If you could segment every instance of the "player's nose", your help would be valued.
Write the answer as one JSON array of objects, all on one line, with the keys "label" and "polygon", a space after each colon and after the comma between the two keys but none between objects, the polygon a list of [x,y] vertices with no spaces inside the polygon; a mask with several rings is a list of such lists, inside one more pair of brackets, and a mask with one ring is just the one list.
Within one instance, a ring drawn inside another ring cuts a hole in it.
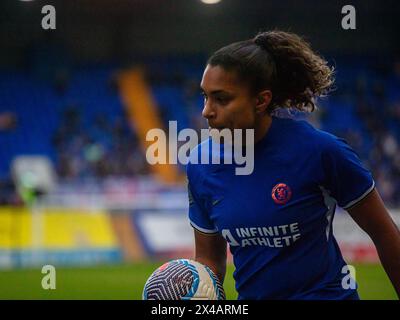
[{"label": "player's nose", "polygon": [[202,113],[202,116],[207,119],[211,119],[215,118],[216,114],[215,109],[214,111],[209,102],[206,102],[204,105]]}]

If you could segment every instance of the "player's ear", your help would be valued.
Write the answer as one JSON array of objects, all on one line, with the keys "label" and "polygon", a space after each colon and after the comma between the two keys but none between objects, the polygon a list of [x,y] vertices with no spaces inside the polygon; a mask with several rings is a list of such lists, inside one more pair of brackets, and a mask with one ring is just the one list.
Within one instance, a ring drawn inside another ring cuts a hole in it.
[{"label": "player's ear", "polygon": [[256,97],[256,107],[255,105],[256,113],[259,114],[265,114],[266,111],[271,101],[272,97],[272,92],[269,90],[264,90],[260,92],[259,92]]}]

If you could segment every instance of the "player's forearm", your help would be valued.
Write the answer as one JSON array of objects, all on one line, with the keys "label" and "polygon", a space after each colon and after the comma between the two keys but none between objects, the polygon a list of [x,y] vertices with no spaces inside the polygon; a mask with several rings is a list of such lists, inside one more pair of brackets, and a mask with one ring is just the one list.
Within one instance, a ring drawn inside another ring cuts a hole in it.
[{"label": "player's forearm", "polygon": [[350,209],[347,209],[349,213],[359,226],[370,236],[374,243],[378,252],[381,262],[395,289],[400,298],[400,232],[386,208],[377,190],[375,189],[359,203]]},{"label": "player's forearm", "polygon": [[204,257],[199,256],[195,256],[195,260],[209,267],[215,274],[221,282],[223,284],[226,273],[226,259],[224,260],[220,259],[217,261],[208,259]]},{"label": "player's forearm", "polygon": [[220,234],[207,235],[195,230],[195,260],[208,266],[216,275],[220,279],[221,283],[223,283],[226,271],[227,249],[227,244],[224,238]]},{"label": "player's forearm", "polygon": [[215,272],[218,278],[221,282],[222,285],[224,283],[224,279],[226,274],[226,262],[223,263],[220,263],[214,267],[213,271]]},{"label": "player's forearm", "polygon": [[400,234],[398,230],[394,227],[393,231],[378,238],[373,239],[380,258],[382,264],[396,291],[399,298],[400,298]]}]

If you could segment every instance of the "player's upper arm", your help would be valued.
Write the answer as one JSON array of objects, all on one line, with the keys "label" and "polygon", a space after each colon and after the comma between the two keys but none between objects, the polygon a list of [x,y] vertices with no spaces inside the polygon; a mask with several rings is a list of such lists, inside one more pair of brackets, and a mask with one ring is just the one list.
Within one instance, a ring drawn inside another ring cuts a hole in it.
[{"label": "player's upper arm", "polygon": [[211,268],[221,281],[223,283],[226,271],[227,248],[227,244],[225,239],[218,233],[206,234],[194,229],[195,245],[195,260],[208,266]]},{"label": "player's upper arm", "polygon": [[193,167],[188,163],[187,170],[188,184],[189,216],[189,220],[194,230],[195,246],[195,260],[208,266],[211,268],[221,281],[222,284],[223,282],[226,270],[227,244],[225,240],[220,234],[209,214],[204,186],[202,184],[202,180],[198,171],[200,168],[195,166]]},{"label": "player's upper arm", "polygon": [[381,198],[375,188],[369,195],[347,210],[350,215],[357,224],[375,241],[380,241],[384,237],[388,237],[394,240],[397,237],[399,237],[399,231],[397,227],[387,211]]}]

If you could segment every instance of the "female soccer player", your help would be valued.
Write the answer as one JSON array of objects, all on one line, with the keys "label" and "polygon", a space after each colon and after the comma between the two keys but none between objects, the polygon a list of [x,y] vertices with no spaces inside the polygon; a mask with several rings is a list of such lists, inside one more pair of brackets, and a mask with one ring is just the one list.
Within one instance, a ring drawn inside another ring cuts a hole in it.
[{"label": "female soccer player", "polygon": [[[240,299],[359,299],[355,286],[343,280],[348,273],[346,265],[332,231],[332,223],[336,204],[345,209],[362,229],[372,238],[382,263],[399,296],[400,293],[400,233],[387,211],[376,189],[370,172],[363,167],[357,155],[344,140],[314,128],[308,122],[278,117],[273,113],[280,108],[292,108],[303,111],[315,110],[315,98],[327,94],[333,83],[333,71],[322,57],[318,56],[303,39],[294,34],[278,31],[260,33],[253,39],[231,44],[215,52],[208,60],[201,83],[205,99],[202,115],[207,119],[210,128],[223,129],[254,129],[254,172],[249,175],[235,175],[234,165],[192,164],[187,165],[189,197],[189,218],[195,232],[195,259],[211,267],[223,282],[226,270],[226,250],[228,242],[234,260],[236,288]],[[200,143],[196,150],[202,152]]]}]

